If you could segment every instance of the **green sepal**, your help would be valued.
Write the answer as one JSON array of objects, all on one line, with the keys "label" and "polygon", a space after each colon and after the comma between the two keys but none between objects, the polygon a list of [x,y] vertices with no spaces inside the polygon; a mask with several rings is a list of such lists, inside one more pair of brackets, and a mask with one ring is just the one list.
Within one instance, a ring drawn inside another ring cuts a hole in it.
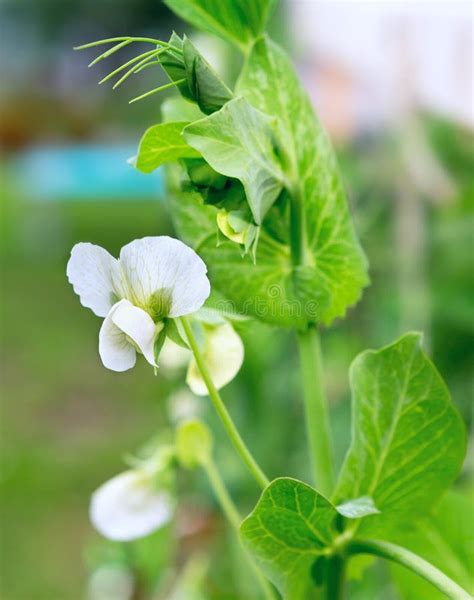
[{"label": "green sepal", "polygon": [[165,319],[163,327],[156,338],[154,344],[154,357],[156,365],[159,365],[159,357],[165,341],[168,334],[169,325],[170,321],[169,319]]},{"label": "green sepal", "polygon": [[189,347],[184,329],[179,319],[168,319],[167,326],[167,336],[176,344],[184,348],[189,349]]}]

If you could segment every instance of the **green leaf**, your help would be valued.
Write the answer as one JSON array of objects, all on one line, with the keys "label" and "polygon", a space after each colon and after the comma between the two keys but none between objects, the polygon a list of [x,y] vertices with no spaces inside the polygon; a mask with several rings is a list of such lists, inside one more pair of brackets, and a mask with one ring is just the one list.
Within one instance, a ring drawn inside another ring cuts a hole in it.
[{"label": "green leaf", "polygon": [[274,0],[164,0],[167,5],[179,16],[197,28],[220,37],[234,44],[244,51],[254,38],[258,37],[264,30],[266,22],[275,3]]},{"label": "green leaf", "polygon": [[188,86],[193,98],[197,103],[201,111],[205,114],[211,114],[219,110],[222,106],[233,98],[233,93],[217,74],[211,66],[198,51],[188,38],[184,36],[182,48],[185,68]]},{"label": "green leaf", "polygon": [[370,496],[362,496],[362,497],[347,501],[337,506],[336,507],[337,512],[347,518],[355,519],[374,514],[379,514],[380,512],[376,507],[373,500]]},{"label": "green leaf", "polygon": [[139,146],[136,161],[136,168],[145,173],[150,173],[164,163],[182,158],[197,158],[200,156],[198,152],[187,144],[182,135],[183,128],[188,124],[185,122],[170,122],[152,126],[146,131],[141,140]]},{"label": "green leaf", "polygon": [[203,118],[204,116],[195,103],[186,101],[183,97],[177,95],[165,98],[163,101],[161,107],[162,120],[164,122],[185,121],[189,123]]},{"label": "green leaf", "polygon": [[206,161],[218,172],[229,177],[237,178],[242,182],[255,222],[259,224],[283,188],[283,175],[280,164],[276,156],[273,144],[275,121],[254,108],[243,98],[237,98],[225,104],[222,109],[210,116],[187,126],[183,134],[188,144],[200,152]]},{"label": "green leaf", "polygon": [[297,480],[289,478],[279,478],[270,483],[264,491],[253,512],[243,521],[240,531],[244,545],[257,560],[268,577],[281,593],[286,600],[305,600],[312,597],[311,590],[315,590],[314,573],[315,564],[338,535],[335,524],[338,514],[332,504],[311,487]]},{"label": "green leaf", "polygon": [[307,323],[319,321],[329,297],[324,283],[316,279],[317,274],[314,270],[302,267],[295,270],[292,266],[289,246],[272,239],[263,229],[258,242],[256,265],[248,254],[243,259],[238,245],[229,241],[217,245],[216,221],[218,210],[213,206],[204,204],[201,195],[196,192],[179,191],[179,167],[173,164],[172,169],[168,168],[168,181],[172,191],[167,200],[171,206],[171,214],[179,237],[196,250],[207,264],[211,281],[216,288],[228,299],[233,311],[281,327],[305,327]]},{"label": "green leaf", "polygon": [[340,474],[336,492],[336,502],[365,495],[370,495],[381,514],[368,517],[360,525],[360,532],[386,535],[405,521],[412,524],[414,519],[427,514],[441,494],[448,488],[460,471],[465,452],[465,431],[461,418],[451,402],[449,392],[436,369],[421,348],[421,334],[408,333],[392,344],[377,351],[367,351],[358,356],[351,366],[350,377],[352,392],[352,442]]},{"label": "green leaf", "polygon": [[[239,90],[258,109],[277,117],[277,138],[279,142],[278,177],[268,179],[275,187],[274,194],[280,187],[275,180],[290,178],[299,182],[304,205],[307,245],[306,264],[298,267],[293,264],[289,243],[290,220],[288,196],[284,192],[276,199],[263,220],[257,250],[255,267],[250,256],[243,258],[233,243],[225,243],[216,248],[216,211],[204,206],[198,194],[187,196],[178,192],[173,199],[173,218],[178,231],[188,243],[195,245],[208,266],[213,284],[231,300],[239,312],[282,327],[305,328],[310,321],[329,324],[337,317],[343,316],[349,306],[357,301],[368,280],[366,260],[355,236],[343,188],[332,149],[314,114],[310,103],[283,51],[272,42],[262,38],[255,45],[244,68],[239,84]],[[213,157],[205,156],[208,162],[222,160],[222,153],[217,150],[218,140],[201,140],[199,149],[210,143]],[[267,141],[264,159],[271,162],[270,172],[277,157],[268,153],[268,130],[264,131]],[[248,196],[262,190],[249,191],[251,176],[245,173],[248,183],[245,191]],[[222,110],[207,119],[219,121],[228,104]],[[220,137],[220,124],[211,132]],[[218,172],[221,165],[210,163]],[[270,133],[276,133],[274,123]],[[283,168],[287,174],[280,175]]]},{"label": "green leaf", "polygon": [[[366,260],[355,235],[346,200],[346,195],[331,144],[316,117],[310,101],[301,85],[285,52],[268,38],[262,38],[255,43],[244,67],[236,90],[245,96],[253,106],[267,114],[278,117],[279,135],[288,163],[287,174],[293,184],[298,186],[304,208],[306,243],[306,263],[313,271],[313,275],[307,274],[310,285],[306,290],[316,298],[329,292],[329,302],[318,316],[326,324],[345,314],[346,308],[358,300],[368,280]],[[286,270],[291,269],[291,264],[287,261]]]},{"label": "green leaf", "polygon": [[[432,515],[422,519],[408,528],[400,528],[397,532],[396,541],[425,559],[440,569],[465,589],[474,595],[474,557],[472,551],[472,541],[474,537],[474,521],[472,517],[472,508],[474,501],[474,496],[471,490],[466,492],[455,491],[449,492],[443,497]],[[406,569],[393,566],[391,570],[402,599],[409,600],[413,598],[429,600],[443,600],[444,596],[429,584]]]}]

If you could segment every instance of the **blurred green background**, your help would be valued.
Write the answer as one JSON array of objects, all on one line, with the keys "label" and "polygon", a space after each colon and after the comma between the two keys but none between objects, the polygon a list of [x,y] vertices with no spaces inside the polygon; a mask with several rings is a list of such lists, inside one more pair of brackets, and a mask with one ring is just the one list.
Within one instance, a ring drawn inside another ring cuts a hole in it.
[{"label": "blurred green background", "polygon": [[[94,83],[121,63],[112,61],[91,72],[85,66],[94,53],[73,53],[72,46],[98,38],[126,34],[168,37],[171,30],[188,31],[158,0],[83,0],[76,2],[2,0],[1,9],[2,80],[0,137],[1,145],[1,339],[2,343],[1,476],[1,596],[7,600],[138,599],[150,581],[156,581],[157,598],[254,598],[254,585],[201,473],[181,475],[179,480],[180,506],[175,523],[141,542],[127,546],[103,542],[89,524],[87,511],[91,491],[123,468],[123,458],[156,434],[166,438],[179,410],[189,410],[182,373],[154,375],[143,361],[129,373],[117,374],[102,368],[97,353],[98,318],[81,307],[64,274],[70,248],[80,240],[104,246],[113,254],[135,237],[173,233],[159,173],[148,176],[137,174],[126,163],[144,129],[159,120],[159,97],[128,107],[127,100],[152,86],[156,75],[150,70],[116,93]],[[368,127],[336,102],[347,93],[346,80],[324,54],[311,53],[290,29],[294,2],[279,7],[271,26],[276,36],[291,48],[310,89],[314,81],[335,98],[336,115],[322,109],[322,119],[336,143],[357,229],[370,261],[372,285],[346,319],[322,335],[338,464],[349,442],[350,412],[347,370],[354,356],[365,348],[386,344],[408,328],[423,329],[425,342],[468,425],[471,421],[473,340],[472,293],[472,251],[474,171],[472,123],[413,104],[401,117]],[[283,474],[308,478],[295,344],[290,335],[255,323],[239,325],[246,347],[246,362],[237,379],[224,390],[225,401],[251,447],[271,477]],[[229,446],[205,398],[198,399],[193,409],[210,422],[219,441],[217,462],[243,513],[253,505],[257,492]],[[428,589],[416,593],[402,577],[392,586],[383,567],[374,567],[353,585],[351,598],[435,598]],[[231,78],[238,62],[230,50],[201,36],[199,40]],[[458,485],[459,495],[470,487],[472,464],[467,465]]]}]

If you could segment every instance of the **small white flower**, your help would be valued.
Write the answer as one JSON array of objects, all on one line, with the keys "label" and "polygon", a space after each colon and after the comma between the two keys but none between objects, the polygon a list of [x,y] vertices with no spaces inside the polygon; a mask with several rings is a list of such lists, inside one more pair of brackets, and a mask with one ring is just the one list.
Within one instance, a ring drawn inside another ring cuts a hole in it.
[{"label": "small white flower", "polygon": [[[228,322],[220,325],[204,327],[204,338],[201,350],[203,358],[216,388],[221,389],[234,378],[240,369],[244,358],[244,347],[240,337]],[[204,396],[208,394],[207,388],[194,358],[192,356],[187,371],[186,381],[192,391],[197,395]]]},{"label": "small white flower", "polygon": [[156,476],[144,469],[126,471],[114,477],[98,488],[92,496],[90,508],[90,519],[96,529],[106,538],[116,541],[128,541],[145,536],[160,528],[171,520],[173,512],[173,502],[171,496],[168,492],[157,487]]},{"label": "small white flower", "polygon": [[[241,339],[232,326],[220,317],[212,326],[209,319],[202,324],[200,349],[206,366],[216,389],[221,389],[233,379],[241,368],[244,357],[244,347]],[[176,368],[188,364],[186,382],[194,394],[204,396],[208,394],[207,388],[191,351],[181,347],[168,338],[165,343],[160,356],[160,364]]]},{"label": "small white flower", "polygon": [[79,243],[74,246],[67,267],[67,276],[75,291],[79,295],[82,305],[91,309],[97,316],[106,317],[100,332],[99,350],[102,361],[107,368],[121,372],[131,368],[135,365],[137,351],[144,355],[147,361],[155,367],[154,346],[155,340],[164,327],[163,319],[179,317],[198,311],[209,295],[210,289],[206,265],[193,250],[178,240],[165,236],[144,238],[132,241],[121,249],[119,259],[113,257],[101,247],[88,243]]}]

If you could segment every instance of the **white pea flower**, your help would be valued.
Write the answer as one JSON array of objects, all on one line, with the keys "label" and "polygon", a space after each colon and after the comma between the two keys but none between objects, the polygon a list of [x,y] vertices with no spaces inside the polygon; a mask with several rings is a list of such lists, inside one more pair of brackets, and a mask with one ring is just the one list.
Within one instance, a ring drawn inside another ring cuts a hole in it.
[{"label": "white pea flower", "polygon": [[[198,322],[199,312],[195,320],[199,325],[199,344],[202,357],[216,388],[221,389],[233,379],[241,368],[244,357],[244,347],[241,339],[230,324],[221,318],[212,322],[206,318],[205,322]],[[165,343],[160,356],[163,365],[172,364],[179,356],[179,364],[188,364],[186,382],[194,394],[204,396],[208,394],[207,388],[191,351],[182,348],[168,338]]]},{"label": "white pea flower", "polygon": [[160,528],[170,521],[173,514],[174,506],[172,497],[166,489],[160,489],[155,472],[145,468],[128,470],[112,478],[97,489],[92,496],[90,507],[90,518],[93,525],[104,537],[116,541],[128,541],[145,536]]},{"label": "white pea flower", "polygon": [[[237,374],[243,362],[244,356],[244,347],[240,337],[229,323],[225,323],[220,325],[204,327],[204,338],[201,350],[204,361],[210,373],[212,381],[217,389],[221,388],[231,381]],[[208,394],[207,388],[194,358],[192,357],[187,371],[186,382],[194,393],[202,396]]]},{"label": "white pea flower", "polygon": [[141,353],[151,365],[157,366],[154,351],[155,341],[164,327],[164,321],[193,313],[200,309],[210,292],[206,265],[193,250],[178,240],[165,236],[144,238],[132,241],[121,249],[119,259],[113,258],[104,248],[88,243],[79,243],[74,246],[67,267],[67,276],[83,306],[91,309],[97,316],[105,317],[99,336],[99,352],[104,366],[114,371],[126,371],[135,365],[137,352]]}]

